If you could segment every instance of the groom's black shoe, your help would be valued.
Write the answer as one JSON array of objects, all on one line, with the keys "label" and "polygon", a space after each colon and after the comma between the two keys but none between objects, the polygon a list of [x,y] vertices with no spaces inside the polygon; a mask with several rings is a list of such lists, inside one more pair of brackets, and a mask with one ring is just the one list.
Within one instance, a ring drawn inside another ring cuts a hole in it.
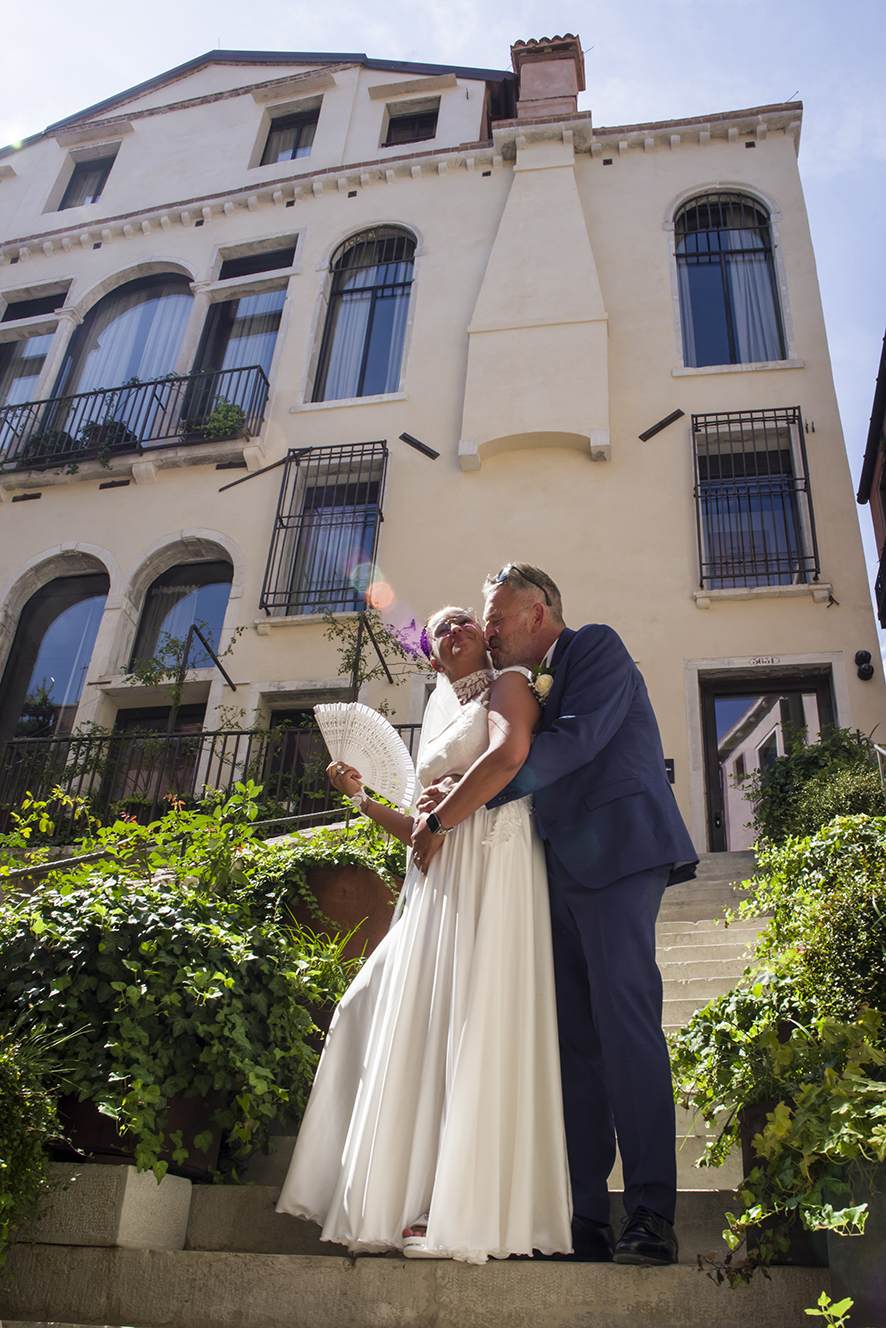
[{"label": "groom's black shoe", "polygon": [[664,1266],[678,1263],[678,1243],[673,1226],[663,1218],[646,1207],[639,1207],[626,1219],[620,1238],[616,1244],[613,1258],[615,1263],[652,1266]]}]

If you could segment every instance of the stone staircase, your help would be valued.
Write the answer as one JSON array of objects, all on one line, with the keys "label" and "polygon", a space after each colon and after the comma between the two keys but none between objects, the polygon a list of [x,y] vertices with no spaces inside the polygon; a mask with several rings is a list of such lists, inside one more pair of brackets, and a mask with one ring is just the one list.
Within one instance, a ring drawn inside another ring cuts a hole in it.
[{"label": "stone staircase", "polygon": [[[703,1149],[704,1131],[684,1115],[678,1118],[678,1231],[681,1242],[681,1264],[663,1269],[516,1261],[475,1267],[458,1263],[409,1261],[394,1256],[343,1257],[339,1247],[319,1242],[319,1228],[274,1212],[294,1140],[287,1130],[279,1134],[276,1153],[251,1160],[248,1186],[193,1186],[176,1247],[168,1248],[170,1219],[145,1218],[143,1178],[131,1174],[132,1200],[121,1199],[119,1175],[107,1177],[115,1192],[104,1205],[64,1190],[60,1202],[73,1204],[69,1218],[50,1216],[35,1246],[18,1248],[8,1260],[13,1282],[0,1290],[0,1315],[7,1328],[79,1328],[86,1325],[137,1328],[353,1328],[708,1328],[797,1328],[808,1323],[804,1313],[831,1284],[827,1269],[782,1267],[736,1291],[717,1287],[697,1270],[697,1254],[726,1251],[720,1236],[741,1169],[736,1159],[718,1170],[697,1170],[693,1164]],[[696,881],[667,891],[657,933],[665,990],[665,1027],[676,1028],[694,1011],[735,984],[762,922],[725,928],[715,922],[741,897],[735,885],[753,872],[753,853],[704,855]],[[610,1178],[613,1225],[622,1221],[619,1166]],[[119,1173],[120,1168],[87,1167],[91,1186],[98,1172]],[[112,1208],[117,1228],[109,1237],[107,1214]],[[171,1201],[181,1206],[180,1180]]]}]

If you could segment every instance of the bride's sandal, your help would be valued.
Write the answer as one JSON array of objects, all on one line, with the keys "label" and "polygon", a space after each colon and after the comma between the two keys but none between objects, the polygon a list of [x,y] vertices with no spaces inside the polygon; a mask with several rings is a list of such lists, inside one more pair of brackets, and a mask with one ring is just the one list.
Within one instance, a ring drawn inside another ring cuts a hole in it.
[{"label": "bride's sandal", "polygon": [[438,1259],[444,1259],[452,1257],[447,1251],[431,1249],[426,1244],[428,1215],[423,1215],[403,1231],[404,1240],[403,1253],[405,1258]]}]

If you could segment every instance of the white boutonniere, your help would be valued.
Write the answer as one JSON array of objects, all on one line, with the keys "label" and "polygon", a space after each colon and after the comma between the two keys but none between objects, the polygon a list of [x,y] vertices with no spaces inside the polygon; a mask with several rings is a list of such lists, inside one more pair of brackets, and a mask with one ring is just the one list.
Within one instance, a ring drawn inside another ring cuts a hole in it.
[{"label": "white boutonniere", "polygon": [[545,706],[548,695],[552,687],[554,679],[554,673],[544,661],[531,670],[530,688],[541,706]]}]

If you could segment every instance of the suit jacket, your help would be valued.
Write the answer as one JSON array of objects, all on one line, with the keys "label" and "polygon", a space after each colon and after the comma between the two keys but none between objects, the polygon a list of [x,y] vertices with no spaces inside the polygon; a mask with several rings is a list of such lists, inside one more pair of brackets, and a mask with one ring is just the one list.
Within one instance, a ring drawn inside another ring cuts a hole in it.
[{"label": "suit jacket", "polygon": [[560,635],[552,659],[553,682],[530,755],[512,782],[486,805],[492,808],[529,793],[533,794],[539,830],[570,874],[589,888],[600,888],[626,876],[668,863],[673,866],[670,883],[691,878],[698,860],[667,779],[658,727],[642,677],[617,633],[606,625],[592,624],[575,631],[567,628]]}]

